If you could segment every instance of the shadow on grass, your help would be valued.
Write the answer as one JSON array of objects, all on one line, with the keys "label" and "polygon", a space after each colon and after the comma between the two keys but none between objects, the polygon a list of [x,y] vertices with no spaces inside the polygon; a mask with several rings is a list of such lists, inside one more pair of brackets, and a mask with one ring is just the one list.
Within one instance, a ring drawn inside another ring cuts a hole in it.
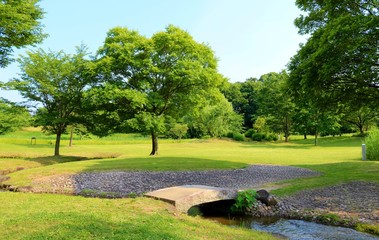
[{"label": "shadow on grass", "polygon": [[296,167],[304,168],[309,169],[320,172],[321,176],[317,177],[305,178],[300,181],[296,180],[290,180],[284,181],[275,185],[281,189],[275,190],[275,194],[284,195],[289,195],[302,190],[327,186],[336,185],[346,182],[357,181],[364,181],[375,182],[379,183],[379,161],[355,161],[353,162],[345,162],[325,164],[313,165],[296,165]]},{"label": "shadow on grass", "polygon": [[45,157],[39,157],[31,158],[27,158],[27,160],[31,161],[36,162],[44,166],[62,163],[71,162],[89,160],[94,159],[96,158],[91,158],[79,156],[47,156]]},{"label": "shadow on grass", "polygon": [[173,157],[162,157],[156,156],[158,157],[132,158],[123,158],[111,159],[97,160],[96,163],[86,168],[84,171],[118,170],[143,171],[189,171],[193,170],[198,171],[202,170],[219,169],[235,169],[244,168],[248,166],[248,164],[244,163],[227,161],[223,160],[213,160],[201,158]]},{"label": "shadow on grass", "polygon": [[304,149],[308,149],[316,147],[358,147],[362,145],[363,139],[358,137],[342,136],[336,137],[319,137],[317,146],[315,146],[313,138],[291,140],[287,143],[282,141],[278,142],[242,142],[243,147],[252,147],[272,149],[277,148],[283,148]]}]

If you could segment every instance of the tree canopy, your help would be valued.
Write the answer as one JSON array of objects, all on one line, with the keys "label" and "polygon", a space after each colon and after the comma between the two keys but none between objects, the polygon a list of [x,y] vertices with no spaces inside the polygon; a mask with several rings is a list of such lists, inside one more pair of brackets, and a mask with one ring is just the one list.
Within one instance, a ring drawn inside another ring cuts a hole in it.
[{"label": "tree canopy", "polygon": [[47,52],[40,49],[34,52],[28,52],[28,56],[24,56],[20,59],[21,69],[22,73],[20,79],[15,79],[8,84],[20,92],[22,96],[31,102],[37,103],[36,124],[43,127],[43,130],[56,134],[55,151],[54,156],[59,156],[60,140],[61,136],[65,131],[67,126],[71,124],[76,123],[78,116],[81,112],[81,106],[84,89],[88,86],[89,82],[87,67],[87,62],[84,58],[86,53],[84,48],[78,48],[77,54],[73,55],[66,54],[61,51],[56,53],[51,51]]},{"label": "tree canopy", "polygon": [[379,7],[377,1],[367,0],[344,0],[338,1],[328,0],[324,1],[314,0],[297,0],[296,3],[299,8],[307,13],[296,19],[295,24],[299,29],[300,34],[310,34],[310,38],[301,48],[289,63],[290,77],[290,85],[296,95],[307,94],[319,107],[337,106],[340,102],[362,105],[379,102],[379,54],[378,50],[379,34]]},{"label": "tree canopy", "polygon": [[4,99],[0,98],[0,135],[8,133],[16,130],[22,127],[28,126],[31,122],[31,116],[29,112],[28,112],[26,108],[19,106]]},{"label": "tree canopy", "polygon": [[[150,134],[152,138],[152,148],[151,155],[158,154],[158,135],[166,130],[165,121],[172,119],[180,119],[189,111],[194,108],[205,99],[219,92],[218,87],[226,80],[217,72],[217,61],[211,48],[204,44],[198,43],[186,32],[174,26],[170,25],[163,31],[155,33],[151,38],[144,37],[136,31],[132,31],[126,28],[117,27],[110,30],[107,35],[104,46],[99,49],[98,72],[98,77],[102,83],[96,91],[101,92],[108,89],[118,94],[107,95],[112,99],[103,102],[107,107],[115,109],[115,114],[111,118],[121,120],[119,125],[145,132]],[[97,95],[94,99],[103,97]]]},{"label": "tree canopy", "polygon": [[43,11],[38,5],[39,0],[2,0],[0,3],[0,67],[6,67],[12,60],[13,48],[19,48],[27,45],[31,45],[42,42],[46,35],[42,33],[42,25],[40,21],[43,16]]},{"label": "tree canopy", "polygon": [[277,133],[284,133],[286,143],[291,132],[292,118],[294,114],[295,105],[291,96],[290,96],[286,87],[286,82],[289,75],[284,71],[280,73],[274,72],[262,75],[259,80],[255,82],[256,100],[258,106],[258,110],[257,115],[264,116],[266,120],[266,124],[270,127],[271,130]]}]

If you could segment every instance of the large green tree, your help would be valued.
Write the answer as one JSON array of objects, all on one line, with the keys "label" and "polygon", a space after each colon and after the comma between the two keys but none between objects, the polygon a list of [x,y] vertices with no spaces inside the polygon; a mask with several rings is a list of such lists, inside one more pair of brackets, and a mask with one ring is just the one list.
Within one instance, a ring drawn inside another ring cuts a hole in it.
[{"label": "large green tree", "polygon": [[231,103],[227,101],[227,100],[224,96],[220,94],[220,96],[212,101],[207,101],[200,107],[194,111],[192,111],[185,116],[185,122],[190,126],[191,130],[196,132],[202,136],[207,135],[211,137],[219,137],[226,136],[228,133],[233,132],[239,133],[241,130],[243,122],[242,116],[237,114],[234,110]]},{"label": "large green tree", "polygon": [[225,96],[232,104],[235,111],[239,114],[243,116],[244,123],[243,124],[244,128],[247,129],[252,128],[255,118],[254,116],[256,115],[258,106],[256,100],[255,83],[259,80],[255,78],[249,78],[245,82],[227,83],[223,88],[223,92]]},{"label": "large green tree", "polygon": [[0,98],[0,135],[3,134],[14,131],[22,127],[28,126],[31,122],[31,116],[27,109],[21,106],[18,106],[4,99]]},{"label": "large green tree", "polygon": [[338,1],[330,0],[297,0],[296,5],[306,13],[295,20],[295,24],[299,29],[299,34],[309,34],[310,36],[308,40],[291,60],[289,64],[290,76],[290,85],[297,95],[306,95],[320,108],[335,107],[341,103],[353,105],[365,105],[369,103],[377,103],[379,99],[379,53],[378,49],[379,37],[379,5],[377,0],[342,0]]},{"label": "large green tree", "polygon": [[13,48],[20,48],[27,45],[31,45],[39,43],[43,40],[46,35],[42,33],[42,25],[40,21],[43,16],[43,11],[38,5],[39,0],[2,0],[0,3],[0,67],[6,67],[12,60]]},{"label": "large green tree", "polygon": [[[219,92],[218,87],[226,80],[217,72],[217,61],[212,50],[207,45],[198,43],[186,32],[174,26],[170,25],[163,31],[155,33],[151,38],[144,37],[137,32],[125,28],[117,27],[110,30],[107,35],[104,45],[99,51],[98,76],[103,81],[99,89],[108,88],[117,93],[117,99],[108,102],[108,108],[116,109],[110,119],[118,119],[119,125],[136,129],[150,134],[152,139],[152,150],[150,155],[158,155],[158,135],[166,131],[165,122],[169,119],[180,119],[190,110],[194,108],[205,99]],[[128,119],[131,113],[132,118]]]},{"label": "large green tree", "polygon": [[55,148],[54,156],[59,156],[61,135],[66,131],[67,126],[76,123],[78,115],[80,115],[84,89],[88,87],[90,80],[88,76],[88,61],[84,59],[86,55],[85,48],[77,48],[77,53],[73,55],[67,54],[61,51],[56,53],[51,51],[47,52],[40,49],[34,52],[28,52],[27,56],[23,56],[20,60],[21,68],[22,72],[19,79],[12,80],[9,84],[14,89],[19,91],[24,98],[37,104],[38,108],[36,115],[36,124],[43,127],[44,130],[56,135]]},{"label": "large green tree", "polygon": [[270,129],[277,133],[284,133],[285,141],[287,142],[290,135],[292,122],[292,118],[295,110],[295,105],[292,98],[289,93],[289,91],[286,86],[286,82],[288,77],[288,73],[284,72],[278,73],[274,73],[274,72],[262,75],[259,80],[255,84],[256,99],[258,107],[257,116],[263,116],[266,120],[266,125],[270,127]]},{"label": "large green tree", "polygon": [[365,131],[371,126],[375,126],[379,118],[378,107],[378,106],[364,106],[359,108],[351,107],[347,107],[344,111],[344,115],[342,119],[344,121],[352,125],[358,130],[361,135],[364,135]]}]

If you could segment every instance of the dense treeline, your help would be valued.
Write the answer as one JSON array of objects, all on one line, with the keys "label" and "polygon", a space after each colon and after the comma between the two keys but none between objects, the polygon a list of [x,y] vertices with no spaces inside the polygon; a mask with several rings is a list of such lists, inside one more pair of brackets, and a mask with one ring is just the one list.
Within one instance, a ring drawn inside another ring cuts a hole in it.
[{"label": "dense treeline", "polygon": [[[316,145],[318,135],[333,135],[358,131],[362,136],[372,126],[378,125],[379,87],[379,66],[378,62],[379,22],[377,2],[368,0],[338,1],[297,0],[296,5],[306,13],[295,20],[300,34],[309,34],[309,39],[290,60],[287,71],[267,73],[257,78],[250,78],[243,82],[231,83],[217,71],[217,60],[212,50],[208,45],[196,42],[189,33],[172,25],[148,38],[126,28],[116,27],[109,31],[103,45],[98,50],[96,56],[90,58],[84,46],[78,47],[76,54],[38,50],[29,52],[18,60],[22,69],[20,77],[0,86],[4,89],[18,90],[28,103],[38,107],[33,114],[33,123],[56,135],[55,155],[59,155],[60,135],[77,126],[99,136],[104,136],[118,132],[140,132],[150,135],[152,140],[151,156],[158,154],[158,137],[191,138],[229,136],[242,141],[245,136],[257,141],[283,139],[288,142],[291,134],[314,135]],[[11,131],[30,122],[25,110],[10,102],[0,98],[0,134]],[[30,38],[24,45],[40,42],[45,37],[36,21],[44,15],[36,4],[38,0],[28,4],[33,23],[24,31]],[[18,39],[10,34],[8,47],[1,46],[1,68],[11,61],[12,38],[17,43]],[[4,36],[14,26],[9,22],[1,20],[1,29],[5,29]],[[9,6],[5,3],[0,3],[1,9],[11,8],[17,11],[21,6]],[[23,121],[12,121],[16,115],[23,116]]]}]

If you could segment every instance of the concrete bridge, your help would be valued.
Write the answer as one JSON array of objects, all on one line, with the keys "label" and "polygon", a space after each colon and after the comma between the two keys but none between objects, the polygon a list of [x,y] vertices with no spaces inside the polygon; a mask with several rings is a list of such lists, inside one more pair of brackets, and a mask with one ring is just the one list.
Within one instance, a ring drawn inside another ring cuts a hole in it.
[{"label": "concrete bridge", "polygon": [[205,203],[218,201],[223,200],[228,200],[235,199],[237,195],[238,190],[229,189],[200,185],[182,185],[184,186],[179,186],[167,188],[162,189],[151,192],[145,194],[145,196],[150,197],[168,202],[174,205],[178,211],[187,213],[189,209],[193,206]]}]

